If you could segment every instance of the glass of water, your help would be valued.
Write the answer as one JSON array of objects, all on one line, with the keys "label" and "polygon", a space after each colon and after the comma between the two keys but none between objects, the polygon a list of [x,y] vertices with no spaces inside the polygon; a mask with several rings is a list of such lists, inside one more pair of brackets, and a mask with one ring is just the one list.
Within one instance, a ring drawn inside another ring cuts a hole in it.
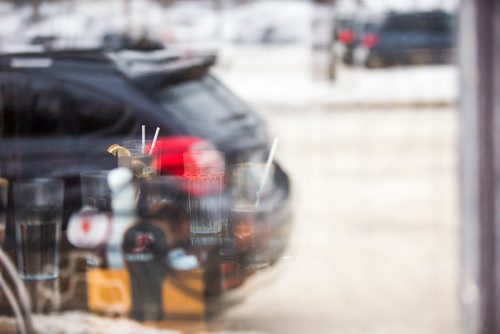
[{"label": "glass of water", "polygon": [[13,182],[15,224],[16,228],[17,257],[20,277],[25,280],[43,280],[54,279],[59,276],[59,246],[61,230],[64,184],[60,179],[38,178]]},{"label": "glass of water", "polygon": [[223,192],[225,187],[224,179],[225,173],[225,162],[224,153],[217,151],[194,151],[184,153],[184,176],[186,179],[188,191],[188,214],[190,222],[190,230],[191,234],[213,234],[220,233],[223,227],[227,222],[227,206]]}]

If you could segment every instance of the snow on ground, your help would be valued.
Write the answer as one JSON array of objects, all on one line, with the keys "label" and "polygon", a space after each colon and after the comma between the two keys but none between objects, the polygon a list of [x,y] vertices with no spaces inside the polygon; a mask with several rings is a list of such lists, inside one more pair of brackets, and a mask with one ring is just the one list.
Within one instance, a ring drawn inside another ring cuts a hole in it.
[{"label": "snow on ground", "polygon": [[269,0],[265,1],[257,1],[238,8],[228,8],[224,13],[223,27],[225,40],[243,43],[276,43],[280,44],[301,43],[309,41],[311,24],[312,11],[312,7],[310,2],[298,0],[290,0],[286,1],[278,0]]},{"label": "snow on ground", "polygon": [[312,78],[310,50],[303,47],[272,48],[254,47],[242,47],[223,50],[219,67],[216,73],[243,98],[259,106],[278,106],[282,109],[305,109],[318,106],[346,108],[415,105],[452,105],[457,99],[457,69],[454,65],[396,67],[384,69],[371,70],[360,68],[351,68],[339,67],[337,81],[331,82]]},{"label": "snow on ground", "polygon": [[47,316],[39,315],[34,317],[34,323],[37,330],[41,333],[47,333],[82,334],[134,334],[138,333],[149,334],[175,334],[180,332],[170,330],[147,327],[129,319],[113,319],[101,317],[83,312],[73,311],[75,312],[67,312],[55,315],[53,314]]},{"label": "snow on ground", "polygon": [[82,46],[89,46],[89,40],[99,41],[106,32],[121,32],[128,31],[135,35],[147,33],[152,37],[166,42],[195,43],[213,41],[220,41],[244,43],[303,43],[309,40],[311,5],[308,1],[296,0],[274,0],[258,1],[240,6],[230,6],[224,5],[220,11],[216,11],[210,1],[187,2],[179,1],[168,7],[151,0],[131,0],[129,11],[122,0],[88,0],[63,3],[42,3],[40,10],[41,21],[36,23],[30,22],[31,8],[27,6],[21,7],[4,6],[0,8],[0,47],[4,44],[21,39],[28,40],[37,36],[56,36],[62,39],[71,41],[71,46],[78,46],[76,42],[81,41]]},{"label": "snow on ground", "polygon": [[[159,329],[145,326],[135,321],[123,318],[117,319],[102,317],[84,312],[78,311],[72,311],[57,314],[43,315],[34,315],[33,322],[35,329],[38,333],[65,334],[133,334],[139,333],[144,334],[176,334],[181,332],[168,329]],[[3,333],[15,333],[15,323],[12,318],[0,317],[0,331]]]},{"label": "snow on ground", "polygon": [[[6,44],[26,41],[37,36],[57,36],[71,46],[96,46],[105,33],[127,31],[135,35],[147,33],[149,36],[169,44],[173,42],[184,43],[199,43],[218,42],[248,44],[308,44],[311,40],[312,2],[305,0],[259,0],[236,6],[227,1],[223,1],[221,11],[216,11],[212,2],[207,0],[191,1],[178,1],[171,6],[163,6],[154,0],[131,0],[128,12],[124,0],[81,0],[70,2],[43,2],[40,9],[41,21],[37,23],[29,23],[32,12],[29,6],[16,7],[9,5],[0,6],[0,50],[8,48]],[[355,6],[353,0],[340,1],[335,11],[339,17],[367,11],[380,14],[389,10],[436,9],[455,10],[458,0],[424,0],[420,1],[398,0],[366,0],[363,7]]]},{"label": "snow on ground", "polygon": [[[222,331],[299,334],[304,333],[335,333],[436,334],[460,332],[458,284],[459,280],[458,235],[457,146],[458,120],[455,108],[411,108],[352,110],[316,110],[312,107],[293,113],[273,112],[272,108],[266,114],[272,134],[281,139],[277,157],[291,177],[294,193],[294,229],[286,259],[272,270],[281,270],[281,274],[273,280],[267,280],[249,293],[244,301],[221,316],[220,325],[214,329]],[[252,279],[259,280],[267,277],[259,273]]]}]

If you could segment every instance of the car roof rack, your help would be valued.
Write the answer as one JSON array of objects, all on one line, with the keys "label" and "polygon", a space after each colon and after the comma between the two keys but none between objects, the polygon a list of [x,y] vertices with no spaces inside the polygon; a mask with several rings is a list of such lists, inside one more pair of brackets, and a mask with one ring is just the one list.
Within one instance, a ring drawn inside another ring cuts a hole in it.
[{"label": "car roof rack", "polygon": [[67,50],[39,50],[23,52],[7,53],[0,54],[0,69],[11,68],[15,68],[36,69],[52,67],[60,62],[77,60],[88,63],[110,64],[110,61],[100,49],[69,49]]},{"label": "car roof rack", "polygon": [[145,88],[152,89],[165,84],[167,82],[173,82],[181,79],[185,79],[200,73],[200,71],[205,72],[216,63],[217,57],[216,53],[212,51],[200,52],[184,51],[164,49],[166,50],[148,52],[126,51],[114,52],[108,53],[108,57],[114,61],[120,71],[130,79]]},{"label": "car roof rack", "polygon": [[79,61],[87,63],[97,63],[101,65],[109,65],[118,69],[122,73],[131,79],[163,75],[180,71],[192,67],[209,67],[215,64],[217,58],[216,53],[212,51],[200,52],[169,49],[150,51],[122,50],[118,51],[108,51],[101,49],[79,49],[73,50],[44,51],[36,51],[0,54],[0,68],[44,68],[55,66],[60,62],[71,61]]},{"label": "car roof rack", "polygon": [[0,59],[10,59],[14,57],[24,57],[28,58],[33,57],[49,57],[55,59],[78,59],[90,61],[105,61],[105,57],[102,49],[66,49],[64,50],[36,50],[19,52],[7,53],[9,52],[0,54]]}]

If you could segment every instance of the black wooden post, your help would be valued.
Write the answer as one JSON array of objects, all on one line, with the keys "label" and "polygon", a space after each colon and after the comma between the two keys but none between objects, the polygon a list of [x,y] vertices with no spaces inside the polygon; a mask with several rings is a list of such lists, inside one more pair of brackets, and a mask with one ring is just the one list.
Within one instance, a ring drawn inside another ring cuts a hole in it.
[{"label": "black wooden post", "polygon": [[500,333],[500,235],[500,75],[500,21],[500,3],[494,0],[463,0],[460,7],[458,53],[461,75],[460,123],[461,127],[460,141],[461,159],[461,198],[462,216],[461,229],[462,245],[461,298],[463,309],[463,323],[464,333]]}]

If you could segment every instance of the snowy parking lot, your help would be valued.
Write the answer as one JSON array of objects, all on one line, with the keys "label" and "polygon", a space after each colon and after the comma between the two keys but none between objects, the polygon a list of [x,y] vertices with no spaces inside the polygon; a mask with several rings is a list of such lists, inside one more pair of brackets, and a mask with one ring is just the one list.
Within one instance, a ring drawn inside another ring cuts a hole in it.
[{"label": "snowy parking lot", "polygon": [[456,111],[452,108],[419,109],[344,111],[309,110],[305,113],[271,113],[267,115],[274,134],[281,138],[280,158],[292,176],[295,192],[295,226],[292,243],[287,256],[280,265],[278,277],[263,283],[249,293],[244,303],[231,309],[213,324],[213,328],[218,329],[272,333],[458,333],[458,263]]},{"label": "snowy parking lot", "polygon": [[214,330],[253,331],[267,333],[455,333],[459,331],[458,270],[458,204],[456,78],[456,69],[452,66],[401,67],[374,71],[340,68],[337,82],[315,81],[311,78],[308,49],[282,49],[252,50],[240,48],[225,54],[217,71],[226,82],[269,120],[271,134],[280,138],[279,158],[292,176],[295,196],[295,228],[289,252],[276,271],[280,271],[276,279],[272,271],[267,274],[274,279],[266,280],[266,274],[255,276],[263,282],[249,293],[244,303],[233,308],[211,325]]},{"label": "snowy parking lot", "polygon": [[458,87],[457,81],[458,75],[456,67],[452,65],[416,66],[386,68],[372,70],[356,67],[350,68],[339,65],[338,76],[336,81],[315,80],[312,75],[311,51],[304,46],[274,47],[229,47],[221,50],[218,74],[241,96],[259,107],[268,107],[276,111],[320,109],[334,110],[368,108],[399,108],[403,106],[440,106],[453,104],[457,97]]}]

